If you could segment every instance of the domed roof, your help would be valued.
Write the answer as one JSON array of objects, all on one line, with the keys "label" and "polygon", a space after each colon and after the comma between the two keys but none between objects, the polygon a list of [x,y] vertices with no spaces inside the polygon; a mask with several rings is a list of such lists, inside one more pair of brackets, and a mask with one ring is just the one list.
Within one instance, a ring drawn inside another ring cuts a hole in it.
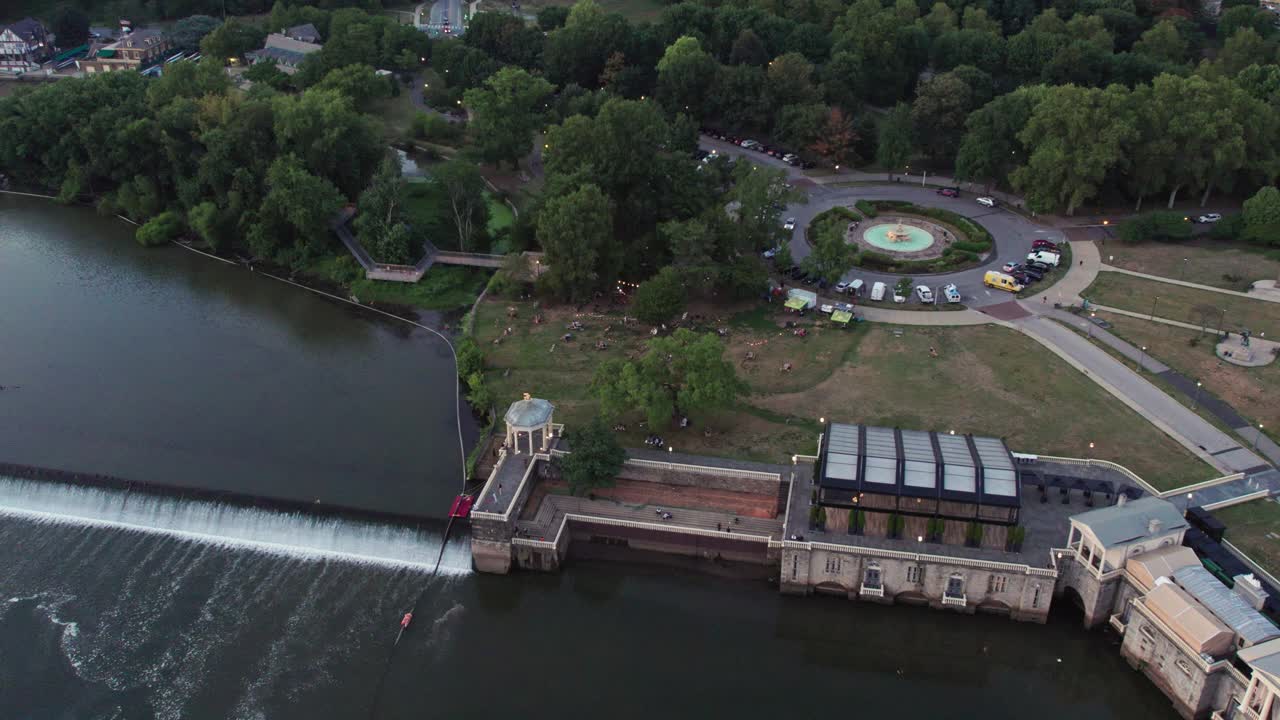
[{"label": "domed roof", "polygon": [[553,415],[554,407],[549,401],[537,398],[531,398],[526,394],[524,399],[512,403],[504,416],[504,420],[508,425],[518,427],[538,427],[547,423]]}]

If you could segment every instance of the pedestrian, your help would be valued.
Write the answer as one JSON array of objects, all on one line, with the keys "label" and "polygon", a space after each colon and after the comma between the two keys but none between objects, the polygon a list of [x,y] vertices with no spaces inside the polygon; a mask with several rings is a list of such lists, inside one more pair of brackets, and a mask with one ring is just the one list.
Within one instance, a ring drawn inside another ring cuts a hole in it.
[{"label": "pedestrian", "polygon": [[722,529],[722,523],[718,522],[717,523],[717,531],[721,531]]},{"label": "pedestrian", "polygon": [[1081,259],[1079,263],[1080,266],[1083,266],[1083,260]]},{"label": "pedestrian", "polygon": [[1042,303],[1047,303],[1047,296],[1042,296]]}]

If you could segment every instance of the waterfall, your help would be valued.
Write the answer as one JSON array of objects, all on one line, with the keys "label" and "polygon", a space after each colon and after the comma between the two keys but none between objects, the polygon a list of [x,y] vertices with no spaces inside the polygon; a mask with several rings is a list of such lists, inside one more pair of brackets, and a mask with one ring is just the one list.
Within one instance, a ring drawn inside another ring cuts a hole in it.
[{"label": "waterfall", "polygon": [[[440,550],[443,525],[431,529],[323,515],[314,515],[145,493],[0,476],[0,515],[20,516],[38,523],[86,525],[176,536],[208,544],[247,547],[272,553],[317,558],[340,558],[350,562],[431,569]],[[455,540],[445,550],[439,573],[457,575],[470,573],[471,565],[469,543]]]}]

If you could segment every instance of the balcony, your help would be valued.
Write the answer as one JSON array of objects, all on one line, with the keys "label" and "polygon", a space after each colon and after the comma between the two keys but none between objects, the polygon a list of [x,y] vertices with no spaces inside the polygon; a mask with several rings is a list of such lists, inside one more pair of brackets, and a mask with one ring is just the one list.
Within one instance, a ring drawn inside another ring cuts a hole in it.
[{"label": "balcony", "polygon": [[958,595],[944,594],[942,598],[942,604],[945,606],[958,607],[962,608],[966,606],[967,602],[966,595],[962,594]]},{"label": "balcony", "polygon": [[865,597],[884,598],[884,589],[882,585],[870,586],[863,584],[860,589],[859,596]]}]

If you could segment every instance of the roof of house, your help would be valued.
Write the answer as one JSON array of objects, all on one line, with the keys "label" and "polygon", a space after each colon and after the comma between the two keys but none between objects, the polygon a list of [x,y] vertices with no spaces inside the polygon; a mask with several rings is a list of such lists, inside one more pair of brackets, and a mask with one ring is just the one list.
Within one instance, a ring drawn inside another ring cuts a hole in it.
[{"label": "roof of house", "polygon": [[272,33],[267,36],[264,48],[274,48],[304,54],[309,54],[317,51],[321,49],[320,45],[314,43],[301,41],[287,36],[276,33]]},{"label": "roof of house", "polygon": [[25,18],[6,26],[0,26],[0,31],[7,29],[13,32],[19,37],[28,41],[35,40],[41,38],[47,34],[43,25],[37,20],[30,17]]},{"label": "roof of house", "polygon": [[288,28],[284,33],[287,36],[294,39],[312,43],[318,43],[320,39],[320,35],[317,28],[312,23],[308,23]]},{"label": "roof of house", "polygon": [[1196,555],[1190,548],[1179,545],[1171,545],[1130,557],[1124,565],[1130,573],[1141,585],[1143,589],[1150,589],[1156,584],[1156,580],[1161,577],[1171,577],[1175,571],[1181,568],[1200,564]]},{"label": "roof of house", "polygon": [[[1093,510],[1072,516],[1071,521],[1087,528],[1104,547],[1112,547],[1155,535],[1161,535],[1176,529],[1184,529],[1188,526],[1182,515],[1172,503],[1158,498],[1146,497],[1140,499]],[[1152,520],[1158,521],[1157,527],[1152,531]]]},{"label": "roof of house", "polygon": [[144,29],[140,30],[136,30],[123,36],[115,43],[116,47],[131,48],[144,48],[154,45],[162,40],[164,36],[163,31],[152,29]]},{"label": "roof of house", "polygon": [[1149,610],[1167,624],[1174,633],[1198,653],[1221,656],[1230,652],[1234,643],[1234,632],[1185,591],[1170,582],[1165,582],[1157,585],[1143,597],[1143,601]]},{"label": "roof of house", "polygon": [[1234,630],[1244,641],[1245,645],[1255,645],[1280,637],[1280,630],[1259,612],[1249,605],[1238,595],[1224,585],[1198,563],[1193,566],[1182,567],[1174,572],[1173,579],[1177,584],[1210,610],[1223,622]]},{"label": "roof of house", "polygon": [[1237,653],[1237,657],[1251,666],[1255,671],[1259,671],[1269,678],[1272,684],[1280,686],[1280,639],[1274,639],[1241,650]]},{"label": "roof of house", "polygon": [[537,428],[549,421],[554,410],[554,405],[547,400],[536,398],[526,398],[513,403],[505,413],[504,418],[506,423],[515,427],[526,428]]}]

